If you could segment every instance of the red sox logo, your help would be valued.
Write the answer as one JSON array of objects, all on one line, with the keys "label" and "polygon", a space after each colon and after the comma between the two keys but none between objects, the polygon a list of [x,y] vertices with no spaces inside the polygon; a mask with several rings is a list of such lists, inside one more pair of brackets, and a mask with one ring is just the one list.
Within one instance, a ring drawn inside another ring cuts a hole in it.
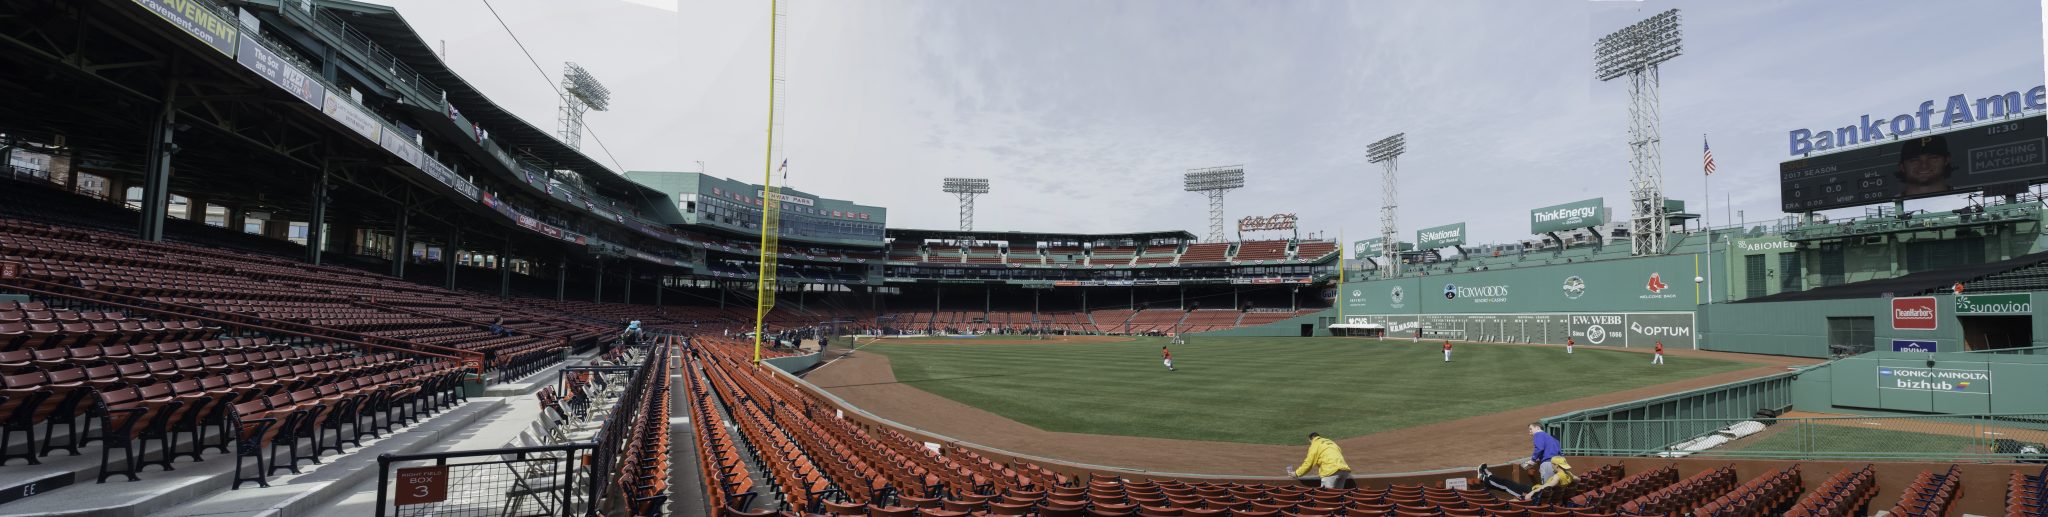
[{"label": "red sox logo", "polygon": [[1662,282],[1660,274],[1653,272],[1650,276],[1645,288],[1651,293],[1656,294],[1668,288],[1668,285]]}]

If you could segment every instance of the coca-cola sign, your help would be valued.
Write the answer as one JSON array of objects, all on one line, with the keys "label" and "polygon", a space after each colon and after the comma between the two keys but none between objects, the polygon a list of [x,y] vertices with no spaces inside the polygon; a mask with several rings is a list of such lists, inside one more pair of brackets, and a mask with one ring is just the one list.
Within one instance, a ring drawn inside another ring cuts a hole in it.
[{"label": "coca-cola sign", "polygon": [[1286,230],[1292,230],[1296,229],[1297,217],[1294,213],[1283,213],[1264,217],[1254,216],[1246,216],[1238,222],[1238,232],[1255,231]]}]

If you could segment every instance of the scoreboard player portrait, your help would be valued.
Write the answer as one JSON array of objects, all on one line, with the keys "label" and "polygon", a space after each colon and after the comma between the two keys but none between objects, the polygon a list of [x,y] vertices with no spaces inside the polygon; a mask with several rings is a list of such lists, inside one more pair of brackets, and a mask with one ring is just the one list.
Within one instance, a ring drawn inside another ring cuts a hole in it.
[{"label": "scoreboard player portrait", "polygon": [[1899,195],[1905,197],[1914,197],[1951,191],[1949,181],[1953,176],[1955,167],[1952,163],[1947,141],[1943,135],[1907,139],[1899,148],[1899,167],[1895,175],[1901,188]]}]

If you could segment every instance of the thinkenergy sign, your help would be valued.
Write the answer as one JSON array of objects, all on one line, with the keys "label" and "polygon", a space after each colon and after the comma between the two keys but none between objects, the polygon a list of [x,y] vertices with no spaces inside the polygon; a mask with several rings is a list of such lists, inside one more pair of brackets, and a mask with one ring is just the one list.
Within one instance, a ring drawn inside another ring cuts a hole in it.
[{"label": "thinkenergy sign", "polygon": [[1535,209],[1531,211],[1531,234],[1539,234],[1599,226],[1605,223],[1603,211],[1604,203],[1603,197],[1579,201]]}]

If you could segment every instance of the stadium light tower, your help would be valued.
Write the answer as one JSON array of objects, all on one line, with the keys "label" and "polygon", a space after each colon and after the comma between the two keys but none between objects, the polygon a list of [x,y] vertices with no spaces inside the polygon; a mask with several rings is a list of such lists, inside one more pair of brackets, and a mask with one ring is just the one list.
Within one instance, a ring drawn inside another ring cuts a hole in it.
[{"label": "stadium light tower", "polygon": [[609,106],[609,90],[599,82],[592,75],[575,63],[566,61],[563,73],[558,135],[561,140],[570,147],[580,149],[580,139],[584,123],[584,114],[590,110],[607,111]]},{"label": "stadium light tower", "polygon": [[1397,180],[1398,158],[1405,150],[1405,133],[1398,133],[1368,145],[1368,161],[1383,165],[1382,184],[1382,207],[1381,212],[1382,242],[1380,275],[1384,278],[1390,278],[1398,274],[1397,267],[1397,222],[1398,184]]},{"label": "stadium light tower", "polygon": [[1209,215],[1210,229],[1207,242],[1225,242],[1224,195],[1227,191],[1244,187],[1244,169],[1242,165],[1190,169],[1184,174],[1185,190],[1191,192],[1201,192],[1207,196],[1209,203]]},{"label": "stadium light tower", "polygon": [[955,194],[959,201],[959,230],[964,231],[973,231],[974,200],[977,195],[990,193],[990,180],[983,178],[945,178],[943,182],[943,192]]},{"label": "stadium light tower", "polygon": [[1632,174],[1630,183],[1633,211],[1630,231],[1633,256],[1664,254],[1667,228],[1662,184],[1659,121],[1659,65],[1680,55],[1682,49],[1679,10],[1672,9],[1604,36],[1595,43],[1595,77],[1602,82],[1625,77],[1629,85],[1629,104],[1630,120],[1628,133]]}]

